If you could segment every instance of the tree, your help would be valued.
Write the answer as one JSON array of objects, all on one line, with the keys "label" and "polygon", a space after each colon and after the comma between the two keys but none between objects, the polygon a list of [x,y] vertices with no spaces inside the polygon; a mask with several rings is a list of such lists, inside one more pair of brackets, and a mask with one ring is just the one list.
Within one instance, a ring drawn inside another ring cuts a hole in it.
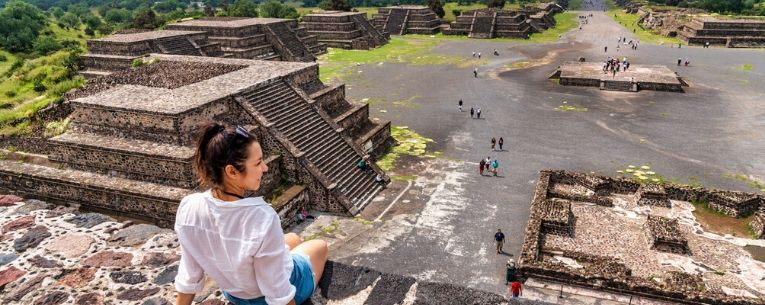
[{"label": "tree", "polygon": [[42,12],[35,6],[20,0],[12,0],[8,2],[0,13],[0,47],[12,52],[26,52],[32,49],[34,41],[46,24],[46,19]]},{"label": "tree", "polygon": [[255,3],[250,0],[236,0],[233,4],[229,5],[226,11],[228,16],[243,17],[258,17],[258,7]]},{"label": "tree", "polygon": [[163,17],[158,15],[151,9],[147,7],[143,7],[138,9],[135,13],[133,17],[133,27],[141,29],[155,29],[163,25],[164,25],[165,21]]},{"label": "tree", "polygon": [[127,23],[132,21],[132,15],[130,11],[126,9],[109,9],[104,16],[105,20],[110,23]]},{"label": "tree", "polygon": [[173,11],[177,9],[182,9],[184,8],[184,4],[176,0],[164,0],[166,1],[157,2],[155,3],[153,8],[159,12],[162,13],[167,13]]},{"label": "tree", "polygon": [[52,16],[57,19],[61,18],[64,14],[65,13],[62,8],[58,7],[54,7],[49,10],[49,14]]},{"label": "tree", "polygon": [[60,19],[59,17],[59,22],[64,25],[65,28],[78,28],[81,23],[80,19],[74,14],[70,12],[66,12]]},{"label": "tree", "polygon": [[293,7],[280,3],[275,0],[268,0],[268,1],[260,5],[260,15],[264,17],[277,18],[284,18],[295,19],[299,17],[297,10]]},{"label": "tree", "polygon": [[[505,5],[505,0],[487,0],[486,3],[487,7],[492,8],[498,8],[502,9]],[[521,0],[519,0],[520,3]]]},{"label": "tree", "polygon": [[33,45],[34,51],[41,55],[47,55],[63,48],[62,44],[57,41],[52,37],[47,36],[39,36],[35,41]]},{"label": "tree", "polygon": [[348,2],[347,0],[323,0],[319,5],[322,9],[326,10],[345,11],[350,11],[352,7],[351,6]]},{"label": "tree", "polygon": [[445,14],[444,7],[443,9],[444,4],[443,0],[428,0],[427,4],[430,9],[434,11],[436,15],[440,18],[443,18]]}]

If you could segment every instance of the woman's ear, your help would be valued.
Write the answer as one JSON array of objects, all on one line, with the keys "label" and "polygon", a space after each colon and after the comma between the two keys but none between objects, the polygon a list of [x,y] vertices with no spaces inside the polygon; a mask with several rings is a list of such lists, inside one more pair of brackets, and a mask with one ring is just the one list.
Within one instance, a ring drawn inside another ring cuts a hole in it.
[{"label": "woman's ear", "polygon": [[226,177],[232,179],[236,178],[239,173],[239,172],[233,165],[229,164],[225,166],[224,171]]}]

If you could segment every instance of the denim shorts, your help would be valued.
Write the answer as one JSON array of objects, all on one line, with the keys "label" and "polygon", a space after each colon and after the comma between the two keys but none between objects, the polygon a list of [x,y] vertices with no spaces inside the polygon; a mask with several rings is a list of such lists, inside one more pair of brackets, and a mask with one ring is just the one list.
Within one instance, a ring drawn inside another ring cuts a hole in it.
[{"label": "denim shorts", "polygon": [[[296,287],[295,300],[297,305],[301,304],[310,298],[313,293],[315,288],[314,279],[314,275],[311,266],[311,264],[306,255],[293,253],[292,252],[293,268],[290,278],[290,283]],[[236,305],[267,305],[265,297],[261,297],[253,299],[241,299],[229,294],[224,291],[223,294],[228,301]]]}]

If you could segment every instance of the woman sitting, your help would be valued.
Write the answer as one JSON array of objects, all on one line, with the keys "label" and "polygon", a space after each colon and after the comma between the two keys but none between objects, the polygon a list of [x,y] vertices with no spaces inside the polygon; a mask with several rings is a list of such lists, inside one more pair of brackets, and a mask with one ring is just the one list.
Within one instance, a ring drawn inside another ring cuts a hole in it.
[{"label": "woman sitting", "polygon": [[245,197],[245,192],[258,190],[263,176],[268,169],[263,159],[263,152],[259,143],[242,127],[230,127],[212,123],[201,127],[198,139],[195,158],[195,168],[201,185],[211,188],[205,192],[188,195],[181,202],[177,211],[175,227],[182,252],[178,273],[175,279],[175,287],[178,293],[176,305],[190,305],[195,294],[203,289],[205,282],[205,274],[210,276],[219,286],[227,300],[234,304],[300,304],[310,298],[322,274],[328,255],[327,243],[320,240],[302,242],[294,232],[286,235],[282,231],[280,219],[274,209],[261,197]]}]

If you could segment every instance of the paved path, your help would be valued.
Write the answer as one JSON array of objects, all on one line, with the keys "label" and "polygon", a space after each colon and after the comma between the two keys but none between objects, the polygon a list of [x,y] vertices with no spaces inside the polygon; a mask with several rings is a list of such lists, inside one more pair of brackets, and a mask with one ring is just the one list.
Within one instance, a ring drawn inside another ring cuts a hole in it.
[{"label": "paved path", "polygon": [[[392,120],[394,125],[404,125],[435,141],[431,148],[443,152],[443,159],[412,164],[396,173],[419,175],[413,185],[372,229],[352,234],[355,238],[332,245],[332,257],[342,262],[372,267],[383,271],[415,276],[420,279],[448,282],[499,293],[504,293],[504,263],[520,253],[533,187],[540,169],[555,168],[612,175],[629,165],[650,164],[660,175],[685,181],[692,176],[708,186],[752,191],[744,183],[721,177],[723,173],[762,174],[765,170],[765,101],[765,54],[762,50],[683,48],[642,44],[636,52],[624,46],[619,54],[615,52],[617,36],[632,36],[601,11],[595,11],[590,23],[563,36],[557,44],[538,45],[480,40],[444,41],[432,52],[469,57],[473,49],[489,55],[494,48],[500,49],[501,56],[486,55],[490,64],[479,67],[479,79],[473,78],[472,67],[392,64],[358,66],[360,74],[348,82],[350,99],[384,96],[389,100],[370,106],[370,114]],[[589,61],[603,62],[607,56],[628,56],[634,67],[641,64],[668,65],[692,84],[686,93],[652,92],[603,92],[593,88],[559,86],[546,78],[560,62],[584,56]],[[374,220],[408,184],[399,180],[384,193],[384,199],[370,206],[363,216]],[[478,176],[477,161],[488,156],[499,159],[501,177]],[[507,233],[506,255],[495,254],[492,236],[498,227]],[[456,102],[460,97],[464,100],[466,110],[473,106],[483,107],[483,120],[470,119],[468,112],[458,113]],[[519,59],[543,65],[502,73],[503,66]],[[504,136],[506,152],[490,151],[489,139]],[[586,112],[554,111],[564,103],[589,108]],[[414,107],[395,106],[390,101],[406,99],[418,95]],[[691,67],[672,66],[678,57],[690,57]],[[754,64],[752,72],[736,69],[743,64]],[[602,52],[606,44],[613,53]]]}]

